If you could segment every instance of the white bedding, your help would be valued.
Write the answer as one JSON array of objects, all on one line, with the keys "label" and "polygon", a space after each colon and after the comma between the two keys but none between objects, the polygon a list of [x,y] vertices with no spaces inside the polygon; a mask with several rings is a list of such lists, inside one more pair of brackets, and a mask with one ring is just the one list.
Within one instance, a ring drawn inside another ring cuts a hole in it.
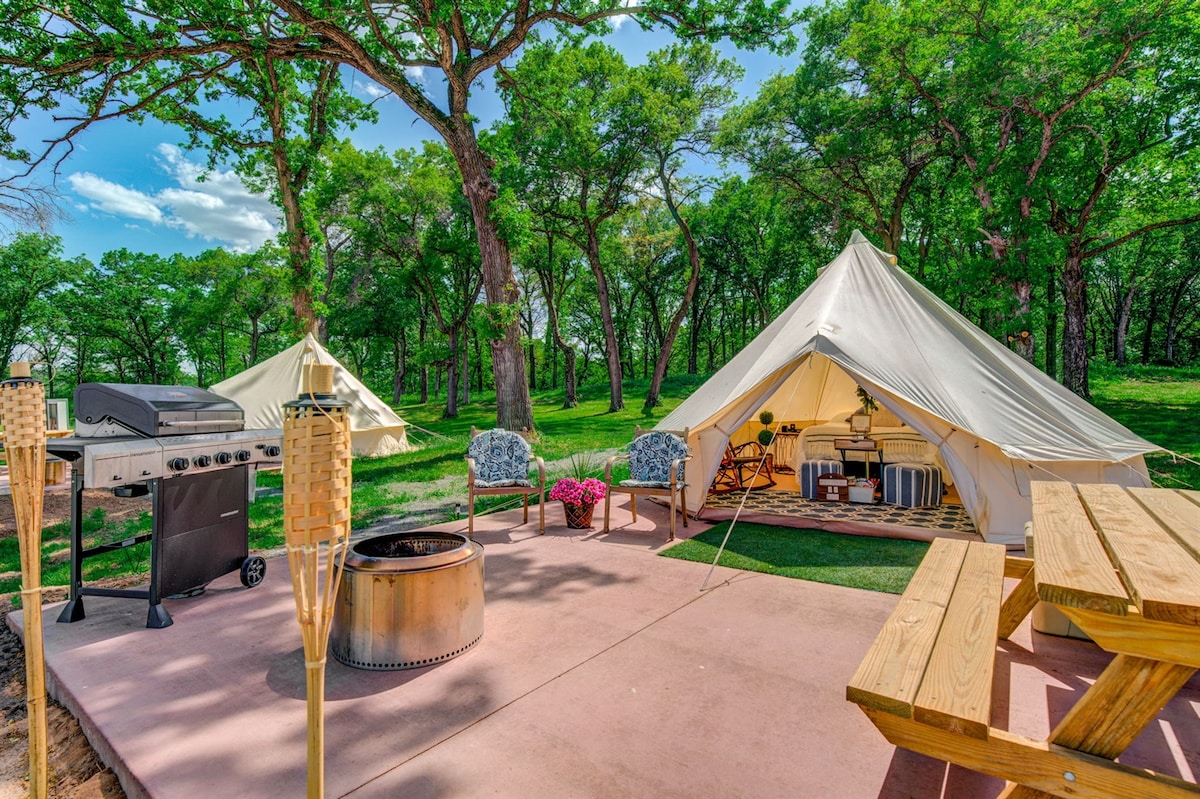
[{"label": "white bedding", "polygon": [[[910,427],[875,427],[868,436],[879,443],[880,454],[850,451],[845,452],[845,461],[862,462],[869,453],[871,460],[881,457],[884,463],[920,463],[936,465],[941,470],[944,485],[952,485],[952,479],[935,446]],[[834,439],[853,437],[847,422],[831,422],[806,428],[801,433],[799,445],[794,449],[792,466],[799,473],[799,462],[805,460],[843,460],[842,454],[834,446]]]}]

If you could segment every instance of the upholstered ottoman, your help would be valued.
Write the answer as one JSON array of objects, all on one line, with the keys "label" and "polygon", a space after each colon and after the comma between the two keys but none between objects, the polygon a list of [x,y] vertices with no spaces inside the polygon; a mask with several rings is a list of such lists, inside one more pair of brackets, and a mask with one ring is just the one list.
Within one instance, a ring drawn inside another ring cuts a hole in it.
[{"label": "upholstered ottoman", "polygon": [[843,465],[839,460],[805,460],[795,464],[798,466],[796,477],[802,497],[809,499],[818,499],[817,481],[820,476],[831,473],[842,473]]},{"label": "upholstered ottoman", "polygon": [[907,507],[933,506],[940,505],[943,489],[940,469],[936,466],[927,464],[905,464],[898,463],[884,465],[882,482],[883,490],[882,502]]}]

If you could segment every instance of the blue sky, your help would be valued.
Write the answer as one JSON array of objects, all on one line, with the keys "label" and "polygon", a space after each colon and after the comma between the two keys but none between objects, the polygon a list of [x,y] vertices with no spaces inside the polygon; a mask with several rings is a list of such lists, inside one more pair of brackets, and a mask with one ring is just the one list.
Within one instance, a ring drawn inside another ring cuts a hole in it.
[{"label": "blue sky", "polygon": [[[253,251],[279,231],[279,214],[267,197],[251,193],[231,170],[205,171],[205,153],[184,151],[178,144],[185,138],[177,129],[154,122],[140,124],[119,120],[96,124],[77,138],[75,150],[60,167],[57,185],[65,218],[55,222],[52,232],[62,238],[66,257],[82,255],[97,263],[104,252],[122,248],[149,253],[194,255],[217,246],[236,251]],[[390,152],[438,137],[398,100],[390,96],[378,102],[379,122],[345,133],[359,147],[367,149],[382,145]],[[746,97],[752,96],[760,83],[775,73],[793,70],[796,56],[780,58],[764,52],[746,52],[724,44],[722,51],[747,71],[739,91]],[[666,33],[644,31],[628,21],[613,32],[608,40],[632,63],[642,63],[647,53],[668,43]],[[489,85],[473,94],[473,112],[481,119],[480,130],[494,122],[504,111],[498,98]],[[32,122],[17,132],[27,149],[36,150],[37,140],[47,135],[45,126]],[[357,95],[368,99],[379,89],[354,71],[346,73]]]}]

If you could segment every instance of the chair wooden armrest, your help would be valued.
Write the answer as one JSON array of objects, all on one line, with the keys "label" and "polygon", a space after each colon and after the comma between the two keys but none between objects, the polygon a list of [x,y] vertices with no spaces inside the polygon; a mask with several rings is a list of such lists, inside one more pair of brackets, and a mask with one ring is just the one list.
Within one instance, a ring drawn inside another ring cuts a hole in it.
[{"label": "chair wooden armrest", "polygon": [[534,456],[533,462],[536,463],[538,474],[538,484],[544,488],[545,484],[545,464],[543,458],[540,456]]},{"label": "chair wooden armrest", "polygon": [[606,485],[611,485],[611,476],[613,467],[616,462],[624,460],[625,461],[629,460],[629,454],[618,454],[609,457],[606,461],[604,472],[604,481]]},{"label": "chair wooden armrest", "polygon": [[672,490],[676,489],[678,485],[678,481],[680,470],[680,466],[683,465],[684,475],[684,485],[686,485],[686,463],[693,459],[689,454],[687,457],[673,460],[670,467],[670,482]]},{"label": "chair wooden armrest", "polygon": [[475,460],[470,457],[465,457],[468,470],[468,486],[473,487],[475,483]]}]

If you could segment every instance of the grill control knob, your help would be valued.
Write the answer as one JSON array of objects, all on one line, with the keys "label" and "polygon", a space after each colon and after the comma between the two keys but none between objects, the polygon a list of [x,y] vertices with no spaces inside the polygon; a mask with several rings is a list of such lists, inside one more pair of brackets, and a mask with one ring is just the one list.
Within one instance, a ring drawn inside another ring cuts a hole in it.
[{"label": "grill control knob", "polygon": [[247,450],[239,450],[234,454],[235,459],[239,462],[246,462],[250,460],[252,456],[251,452]]},{"label": "grill control knob", "polygon": [[199,468],[205,468],[211,465],[212,461],[211,456],[205,454],[194,456],[193,461],[194,465]]},{"label": "grill control knob", "polygon": [[274,445],[267,445],[263,447],[264,454],[268,457],[277,457],[281,455],[281,447]]},{"label": "grill control knob", "polygon": [[228,452],[222,452],[216,453],[215,460],[218,465],[227,465],[232,462],[233,456]]},{"label": "grill control knob", "polygon": [[167,467],[173,471],[184,471],[188,469],[190,465],[189,461],[185,458],[179,457],[168,460]]}]

